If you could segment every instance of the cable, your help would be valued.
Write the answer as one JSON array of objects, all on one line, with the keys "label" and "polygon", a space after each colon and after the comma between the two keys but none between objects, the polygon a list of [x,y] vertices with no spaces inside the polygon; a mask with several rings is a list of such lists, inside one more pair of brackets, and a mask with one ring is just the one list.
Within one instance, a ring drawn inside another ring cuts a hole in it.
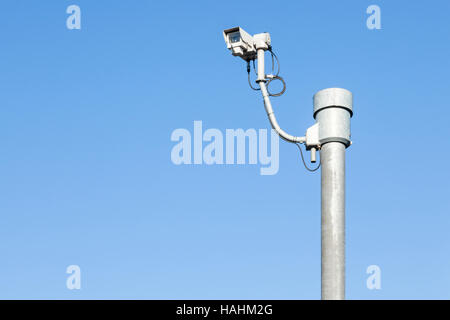
[{"label": "cable", "polygon": [[[284,80],[280,75],[279,77],[280,69],[280,63],[278,58],[276,54],[273,51],[271,46],[268,50],[271,54],[272,64],[272,73],[273,77],[267,81],[267,88],[269,95],[269,96],[278,97],[284,94],[286,90],[286,84]],[[269,85],[273,80],[277,80],[281,81],[283,85],[283,89],[278,93],[271,93],[269,89]],[[274,73],[274,67],[275,63],[274,62],[274,57],[277,63],[277,71],[275,75]]]},{"label": "cable", "polygon": [[[267,82],[267,89],[269,96],[276,97],[278,97],[284,94],[286,90],[286,84],[284,80],[280,75],[279,77],[280,69],[280,65],[279,60],[277,56],[273,51],[271,47],[267,50],[271,53],[272,63],[272,76]],[[251,70],[250,61],[252,61],[253,67],[253,69],[256,75],[257,75],[255,63],[255,59],[250,59],[252,60],[247,60],[247,65],[248,81],[250,88],[256,91],[258,91],[261,89],[253,87],[252,83],[251,82],[250,74]],[[283,87],[281,91],[277,93],[271,93],[269,89],[269,85],[273,80],[278,80],[282,82]],[[276,59],[277,67],[277,72],[278,73],[274,74],[275,61]]]},{"label": "cable", "polygon": [[304,159],[303,152],[299,143],[295,143],[299,149],[300,151],[302,161],[305,167],[308,171],[313,172],[317,171],[319,169],[321,165],[321,156],[319,159],[319,165],[317,167],[312,169],[307,166],[306,163]]},{"label": "cable", "polygon": [[[251,83],[250,74],[250,68],[251,70],[250,64],[250,60],[247,60],[247,67],[248,79],[248,83],[251,88],[252,89],[259,92],[260,88],[254,88]],[[254,64],[254,58],[253,60],[253,66]]]},{"label": "cable", "polygon": [[253,65],[253,69],[256,76],[257,74],[255,63],[255,60],[257,59],[252,59]]},{"label": "cable", "polygon": [[261,88],[256,88],[252,86],[250,78],[250,73],[248,73],[248,81],[250,88],[256,91],[259,91],[260,89]]},{"label": "cable", "polygon": [[[274,74],[274,55],[271,51],[272,68],[272,74]],[[270,49],[269,50],[270,52]]]},{"label": "cable", "polygon": [[274,62],[273,58],[275,57],[277,64],[277,72],[275,76],[278,76],[280,72],[280,65],[279,60],[277,56],[273,51],[271,47],[270,47],[268,51],[271,53],[272,57],[272,71],[273,73],[274,66]]},{"label": "cable", "polygon": [[[278,97],[284,94],[286,90],[286,84],[283,78],[277,75],[276,75],[272,77],[274,78],[269,79],[267,83],[267,90],[269,94],[269,96]],[[269,85],[273,80],[277,80],[281,81],[283,85],[283,89],[279,92],[274,94],[275,93],[271,93],[269,89]]]}]

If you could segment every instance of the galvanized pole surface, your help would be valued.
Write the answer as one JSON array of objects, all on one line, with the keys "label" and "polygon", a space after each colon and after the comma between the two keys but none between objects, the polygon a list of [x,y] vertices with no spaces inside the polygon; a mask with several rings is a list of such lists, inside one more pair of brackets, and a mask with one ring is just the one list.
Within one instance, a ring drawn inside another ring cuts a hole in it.
[{"label": "galvanized pole surface", "polygon": [[351,145],[350,136],[350,119],[353,113],[353,98],[351,92],[338,88],[323,89],[314,95],[314,117],[319,125],[319,139],[321,146],[320,156],[321,160],[321,205],[322,209],[321,220],[321,294],[323,300],[336,300],[345,299],[345,156],[346,148]]},{"label": "galvanized pole surface", "polygon": [[322,291],[322,299],[327,300],[339,300],[345,298],[345,144],[338,142],[330,142],[323,145],[321,151],[321,204],[322,208],[321,223],[321,238],[322,258],[321,265]]}]

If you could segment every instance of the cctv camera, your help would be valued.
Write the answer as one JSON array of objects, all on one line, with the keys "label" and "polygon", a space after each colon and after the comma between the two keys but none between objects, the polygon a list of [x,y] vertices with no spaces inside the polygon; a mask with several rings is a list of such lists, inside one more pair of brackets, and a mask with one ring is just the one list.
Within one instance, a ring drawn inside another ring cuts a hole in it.
[{"label": "cctv camera", "polygon": [[234,27],[236,28],[231,28],[223,31],[224,38],[228,48],[232,51],[233,56],[238,56],[247,61],[251,60],[256,58],[256,49],[254,45],[254,40],[252,36],[239,27]]}]

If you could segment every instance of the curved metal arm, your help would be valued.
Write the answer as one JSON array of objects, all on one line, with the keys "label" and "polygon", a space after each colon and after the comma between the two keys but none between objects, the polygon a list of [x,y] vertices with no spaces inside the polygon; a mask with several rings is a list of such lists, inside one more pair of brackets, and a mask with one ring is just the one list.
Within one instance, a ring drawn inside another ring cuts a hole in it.
[{"label": "curved metal arm", "polygon": [[263,96],[265,109],[270,122],[272,127],[278,134],[283,140],[294,143],[305,143],[306,139],[305,137],[299,137],[291,135],[287,133],[283,130],[280,127],[276,119],[270,100],[266,85],[264,81],[258,81],[259,85],[261,89],[261,92]]},{"label": "curved metal arm", "polygon": [[272,127],[283,140],[294,143],[305,143],[306,139],[305,137],[301,137],[293,136],[287,133],[281,129],[277,121],[270,101],[269,94],[267,89],[265,76],[264,65],[264,48],[261,47],[257,49],[258,71],[258,77],[257,81],[261,89],[262,97],[263,95],[265,109]]}]

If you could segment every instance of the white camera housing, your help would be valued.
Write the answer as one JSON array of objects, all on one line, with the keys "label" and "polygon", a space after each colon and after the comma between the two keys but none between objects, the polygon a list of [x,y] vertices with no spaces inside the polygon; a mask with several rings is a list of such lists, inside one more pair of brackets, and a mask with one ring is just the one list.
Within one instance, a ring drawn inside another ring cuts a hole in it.
[{"label": "white camera housing", "polygon": [[239,27],[235,27],[233,28],[227,29],[223,31],[223,35],[228,49],[232,51],[232,55],[240,57],[245,60],[248,61],[256,58],[256,49],[254,39],[252,36]]},{"label": "white camera housing", "polygon": [[270,34],[268,33],[258,33],[260,34],[255,34],[253,37],[254,45],[256,50],[261,49],[268,50],[271,45],[271,41]]}]

